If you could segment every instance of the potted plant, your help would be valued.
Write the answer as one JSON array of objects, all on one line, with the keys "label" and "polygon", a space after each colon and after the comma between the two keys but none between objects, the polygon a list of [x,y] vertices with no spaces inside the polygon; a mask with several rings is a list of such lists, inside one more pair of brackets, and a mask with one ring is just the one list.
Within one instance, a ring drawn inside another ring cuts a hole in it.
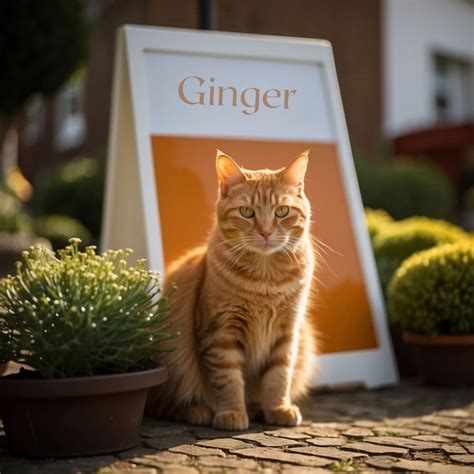
[{"label": "potted plant", "polygon": [[[386,222],[378,227],[378,231],[372,240],[373,247],[380,279],[385,296],[387,287],[395,272],[402,262],[414,253],[447,243],[452,243],[466,239],[467,235],[461,228],[445,221],[423,217],[412,217],[399,221]],[[401,328],[392,320],[390,326],[390,332],[399,370],[401,377],[412,377],[418,374],[413,363],[414,354],[411,347],[403,340]]]},{"label": "potted plant", "polygon": [[406,260],[396,272],[388,288],[388,308],[391,321],[399,325],[404,332],[404,340],[414,348],[419,372],[428,383],[440,385],[474,385],[474,285],[474,238],[468,238],[461,242],[443,245],[417,253]]},{"label": "potted plant", "polygon": [[127,265],[131,250],[116,250],[97,255],[94,247],[87,247],[82,253],[79,249],[80,239],[71,239],[69,246],[55,254],[44,246],[34,246],[23,253],[22,262],[17,263],[15,275],[0,280],[0,364],[13,361],[31,368],[14,375],[0,377],[0,416],[3,420],[9,451],[24,456],[74,456],[123,450],[136,444],[148,390],[166,380],[166,368],[158,366],[154,359],[162,341],[176,336],[167,332],[169,311],[169,301],[161,296],[159,274],[145,269],[145,260],[139,260],[133,268]]}]

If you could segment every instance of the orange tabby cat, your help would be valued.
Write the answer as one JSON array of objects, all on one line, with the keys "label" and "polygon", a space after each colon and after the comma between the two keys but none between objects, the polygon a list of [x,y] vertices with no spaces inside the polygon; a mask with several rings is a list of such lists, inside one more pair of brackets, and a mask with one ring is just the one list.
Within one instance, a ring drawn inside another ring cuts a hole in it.
[{"label": "orange tabby cat", "polygon": [[171,294],[173,327],[181,331],[181,335],[172,345],[176,350],[159,354],[159,360],[170,366],[168,382],[152,391],[148,401],[148,414],[166,416],[196,424],[211,424],[216,428],[231,430],[247,429],[250,419],[260,410],[269,424],[297,426],[301,421],[300,409],[292,402],[305,393],[314,371],[312,366],[314,347],[312,330],[305,314],[314,268],[314,257],[310,232],[310,204],[304,193],[303,184],[308,161],[308,151],[300,155],[286,168],[278,170],[248,170],[241,168],[228,156],[218,151],[216,164],[219,183],[219,194],[216,206],[216,221],[206,246],[194,249],[169,267],[164,293],[169,293],[171,282],[176,283],[179,290]]}]

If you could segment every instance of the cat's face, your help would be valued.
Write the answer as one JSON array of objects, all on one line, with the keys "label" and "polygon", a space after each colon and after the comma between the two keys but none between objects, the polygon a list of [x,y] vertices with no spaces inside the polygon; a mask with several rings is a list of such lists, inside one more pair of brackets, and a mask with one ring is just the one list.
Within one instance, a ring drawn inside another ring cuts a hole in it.
[{"label": "cat's face", "polygon": [[218,151],[216,166],[219,180],[219,197],[217,203],[217,222],[222,235],[237,252],[247,250],[266,255],[281,251],[290,251],[297,246],[309,225],[310,215],[310,204],[304,193],[304,181],[308,160],[308,152],[301,154],[287,167],[279,170],[248,170],[241,168],[228,156]]}]

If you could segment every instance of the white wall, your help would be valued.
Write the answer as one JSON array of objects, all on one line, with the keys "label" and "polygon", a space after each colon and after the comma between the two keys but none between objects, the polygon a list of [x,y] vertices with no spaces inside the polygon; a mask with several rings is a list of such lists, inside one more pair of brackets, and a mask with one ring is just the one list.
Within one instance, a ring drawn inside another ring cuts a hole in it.
[{"label": "white wall", "polygon": [[474,62],[474,2],[466,0],[384,0],[383,17],[384,52],[382,60],[384,79],[384,131],[389,136],[432,125],[435,120],[435,112],[433,100],[434,76],[432,53],[437,52],[468,61]]}]

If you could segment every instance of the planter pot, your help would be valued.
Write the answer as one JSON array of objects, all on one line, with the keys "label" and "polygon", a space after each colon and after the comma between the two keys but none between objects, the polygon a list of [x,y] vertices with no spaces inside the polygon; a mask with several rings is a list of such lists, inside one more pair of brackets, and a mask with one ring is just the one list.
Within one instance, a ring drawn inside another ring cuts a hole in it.
[{"label": "planter pot", "polygon": [[143,415],[148,389],[166,381],[167,369],[162,367],[145,371],[113,375],[45,380],[35,379],[17,379],[8,377],[0,378],[0,416],[2,417],[9,451],[17,456],[36,457],[57,457],[87,455],[119,451],[133,447],[138,442],[139,430]]},{"label": "planter pot", "polygon": [[448,386],[474,386],[474,335],[450,335],[434,337],[427,336],[405,332],[402,337],[407,343],[411,344],[414,349],[416,361],[419,373],[427,383],[435,385]]},{"label": "planter pot", "polygon": [[409,378],[417,376],[418,372],[414,354],[415,348],[404,340],[402,330],[397,326],[390,326],[390,332],[392,343],[399,372],[400,378]]}]

